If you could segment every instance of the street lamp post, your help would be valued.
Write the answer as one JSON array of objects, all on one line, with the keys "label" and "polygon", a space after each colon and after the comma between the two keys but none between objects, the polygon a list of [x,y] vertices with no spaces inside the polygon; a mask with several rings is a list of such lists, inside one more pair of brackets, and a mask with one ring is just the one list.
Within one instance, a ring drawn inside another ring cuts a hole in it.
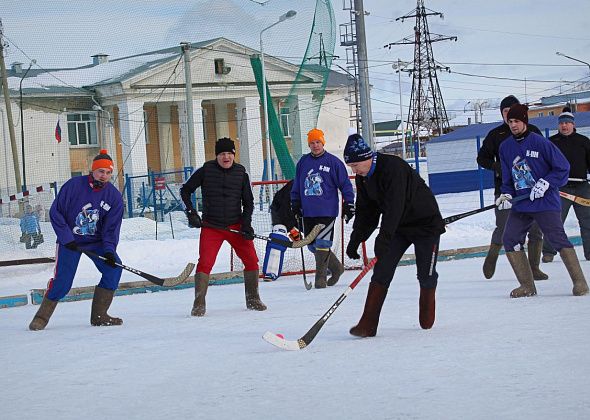
[{"label": "street lamp post", "polygon": [[556,55],[561,56],[562,56],[571,60],[579,62],[584,64],[588,66],[590,71],[590,63],[574,58],[562,53],[558,51],[557,53],[556,51]]},{"label": "street lamp post", "polygon": [[263,29],[260,33],[260,54],[261,60],[263,104],[264,120],[265,127],[264,128],[264,138],[263,136],[267,151],[267,174],[268,180],[273,180],[272,173],[271,156],[268,115],[267,102],[267,96],[266,81],[265,68],[263,44],[263,36],[264,32],[286,20],[295,17],[297,12],[294,10],[289,10],[288,12],[280,16],[276,22]]},{"label": "street lamp post", "polygon": [[[467,105],[468,105],[472,102],[470,101],[468,101],[464,106],[463,113],[464,111],[464,115],[466,113],[466,109]],[[475,114],[475,123],[477,123],[477,114]],[[468,117],[468,121],[469,123],[469,119]]]},{"label": "street lamp post", "polygon": [[22,188],[23,192],[27,190],[26,172],[25,165],[25,151],[24,128],[23,100],[22,85],[24,79],[27,75],[31,68],[36,62],[36,60],[32,60],[29,65],[29,66],[21,78],[19,85],[20,107],[20,114],[21,136],[21,143],[22,165],[23,181]]},{"label": "street lamp post", "polygon": [[403,119],[402,93],[401,84],[401,75],[402,67],[405,67],[411,63],[402,61],[398,57],[397,63],[392,65],[392,67],[398,74],[398,83],[400,106],[400,122],[402,137],[402,154],[404,161],[406,158],[406,138],[404,130]]}]

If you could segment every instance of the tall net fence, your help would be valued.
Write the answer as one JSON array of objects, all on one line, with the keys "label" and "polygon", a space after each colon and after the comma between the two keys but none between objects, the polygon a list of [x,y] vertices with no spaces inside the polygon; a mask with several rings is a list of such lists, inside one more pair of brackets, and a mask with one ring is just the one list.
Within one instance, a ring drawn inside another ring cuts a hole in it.
[{"label": "tall net fence", "polygon": [[[70,4],[41,2],[24,13],[20,2],[8,0],[3,12],[4,55],[7,65],[9,106],[0,100],[0,135],[2,154],[0,158],[0,197],[33,191],[45,184],[63,185],[70,177],[88,173],[92,160],[102,149],[107,149],[115,164],[114,185],[122,192],[127,217],[147,217],[173,230],[176,212],[180,211],[178,189],[193,169],[214,158],[215,139],[229,137],[237,141],[237,161],[245,165],[253,182],[274,179],[288,179],[294,176],[294,164],[307,149],[305,133],[317,124],[327,94],[331,102],[345,99],[346,87],[328,84],[336,36],[336,24],[330,0],[272,1],[236,0],[195,0],[188,2],[81,2],[73,9]],[[54,254],[46,248],[52,231],[45,219],[40,221],[46,243],[22,252],[18,229],[27,205],[38,206],[32,194],[13,203],[4,200],[0,206],[0,253],[4,259]],[[266,187],[261,200],[268,206],[276,189]],[[47,20],[58,17],[68,25],[47,25]],[[45,213],[52,203],[49,194],[42,202]],[[331,125],[346,125],[348,118],[338,118]],[[266,113],[262,91],[266,89]]]}]

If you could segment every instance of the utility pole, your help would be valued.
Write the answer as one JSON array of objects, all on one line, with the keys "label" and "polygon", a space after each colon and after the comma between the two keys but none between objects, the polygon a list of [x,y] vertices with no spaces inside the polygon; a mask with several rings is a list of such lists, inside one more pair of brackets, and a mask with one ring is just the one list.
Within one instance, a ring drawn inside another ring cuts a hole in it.
[{"label": "utility pole", "polygon": [[191,48],[191,44],[187,42],[180,43],[183,54],[184,60],[185,86],[186,97],[187,127],[189,150],[189,162],[191,167],[195,168],[196,164],[195,155],[195,146],[194,123],[193,106],[192,87],[191,64],[190,52]]},{"label": "utility pole", "polygon": [[359,80],[360,105],[362,126],[362,136],[368,143],[371,148],[374,148],[373,127],[370,97],[370,89],[368,69],[368,60],[366,42],[364,16],[365,16],[363,0],[354,0],[354,4],[356,16],[355,22],[356,28],[356,35],[358,56]]},{"label": "utility pole", "polygon": [[0,18],[0,76],[2,80],[2,87],[5,104],[11,144],[11,149],[13,157],[13,164],[17,191],[21,193],[22,188],[19,163],[18,152],[14,127],[10,98],[7,80],[7,74],[4,59],[4,37],[2,21]]}]

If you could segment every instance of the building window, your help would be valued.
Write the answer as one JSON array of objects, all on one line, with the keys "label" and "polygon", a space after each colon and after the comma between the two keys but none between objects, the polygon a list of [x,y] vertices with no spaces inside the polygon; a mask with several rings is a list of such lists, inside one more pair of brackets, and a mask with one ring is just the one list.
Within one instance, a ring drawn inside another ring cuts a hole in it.
[{"label": "building window", "polygon": [[550,116],[554,116],[554,111],[549,111],[548,114]]},{"label": "building window", "polygon": [[76,113],[74,114],[67,114],[68,134],[69,142],[71,146],[96,146],[98,143],[96,119],[96,113]]},{"label": "building window", "polygon": [[284,137],[290,137],[289,120],[289,108],[283,107],[282,106],[279,110],[280,116],[280,121],[282,132]]},{"label": "building window", "polygon": [[543,112],[540,112],[536,115],[539,117],[543,117]]}]

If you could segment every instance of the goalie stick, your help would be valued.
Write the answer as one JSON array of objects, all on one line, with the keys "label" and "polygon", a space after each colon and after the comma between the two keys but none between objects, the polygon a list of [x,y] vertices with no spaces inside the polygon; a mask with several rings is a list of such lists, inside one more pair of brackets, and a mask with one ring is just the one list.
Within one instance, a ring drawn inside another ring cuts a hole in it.
[{"label": "goalie stick", "polygon": [[[291,242],[265,236],[260,235],[255,233],[253,234],[254,238],[255,238],[282,245],[288,248],[301,248],[308,245],[312,243],[320,232],[325,226],[322,224],[318,224],[311,230],[309,234],[302,239],[298,241]],[[224,230],[238,234],[243,234],[239,230],[227,227],[216,226],[209,223],[204,223],[203,226],[212,228],[217,229]]]},{"label": "goalie stick", "polygon": [[[171,278],[161,278],[131,267],[115,262],[115,265],[123,269],[131,272],[142,277],[147,280],[157,285],[165,287],[170,287],[178,285],[188,278],[194,269],[195,265],[194,263],[188,263],[182,272],[178,276]],[[104,257],[91,251],[80,251],[83,253],[91,257],[99,258],[103,261],[108,260]]]},{"label": "goalie stick", "polygon": [[583,206],[590,206],[590,199],[578,196],[561,191],[560,190],[560,195],[561,197]]},{"label": "goalie stick", "polygon": [[373,268],[377,261],[377,258],[373,258],[357,276],[344,292],[321,318],[300,338],[297,340],[287,340],[272,332],[268,331],[263,335],[263,339],[269,343],[279,348],[286,350],[299,350],[303,349],[309,345],[327,321],[340,305],[369,271]]}]

